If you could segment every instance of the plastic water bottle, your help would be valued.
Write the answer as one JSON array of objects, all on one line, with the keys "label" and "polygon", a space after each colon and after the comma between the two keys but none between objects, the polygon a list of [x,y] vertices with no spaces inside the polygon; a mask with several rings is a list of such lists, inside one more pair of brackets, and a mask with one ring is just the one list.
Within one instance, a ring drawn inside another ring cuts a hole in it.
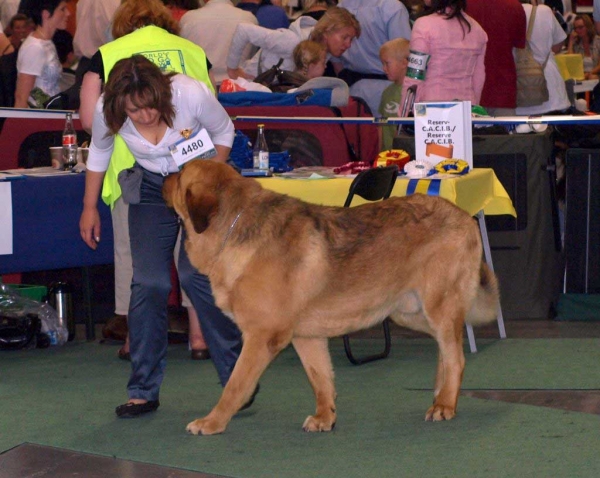
[{"label": "plastic water bottle", "polygon": [[264,132],[264,124],[258,124],[258,130],[257,137],[253,147],[253,168],[261,170],[269,170],[269,151]]},{"label": "plastic water bottle", "polygon": [[65,126],[62,137],[63,158],[64,170],[71,170],[77,163],[77,151],[78,149],[76,132],[73,125],[72,113],[66,113],[66,119]]}]

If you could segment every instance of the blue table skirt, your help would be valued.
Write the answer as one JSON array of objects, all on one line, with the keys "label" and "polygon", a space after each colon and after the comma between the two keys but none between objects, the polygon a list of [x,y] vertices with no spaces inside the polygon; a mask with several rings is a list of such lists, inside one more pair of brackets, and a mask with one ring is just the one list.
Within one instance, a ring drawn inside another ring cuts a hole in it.
[{"label": "blue table skirt", "polygon": [[79,221],[82,209],[85,180],[85,173],[50,177],[26,177],[25,179],[12,181],[13,231],[13,255],[0,255],[0,274],[4,274],[109,264],[113,263],[113,238],[112,223],[109,208],[99,200],[99,208],[102,227],[101,242],[95,251],[89,248],[82,240],[79,231]]}]

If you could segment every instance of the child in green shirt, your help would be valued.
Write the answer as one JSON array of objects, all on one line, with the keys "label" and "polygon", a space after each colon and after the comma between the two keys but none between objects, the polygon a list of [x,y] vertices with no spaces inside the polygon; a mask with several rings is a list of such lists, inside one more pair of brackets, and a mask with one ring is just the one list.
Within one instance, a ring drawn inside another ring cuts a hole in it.
[{"label": "child in green shirt", "polygon": [[[399,111],[401,107],[402,95],[402,86],[406,73],[408,65],[409,48],[410,44],[408,40],[401,38],[396,38],[383,44],[380,49],[380,57],[384,71],[388,79],[393,83],[385,89],[382,95],[379,110],[380,116],[386,118],[399,116]],[[387,125],[379,127],[380,135],[379,150],[382,151],[392,149],[393,139],[397,129],[396,125]]]}]

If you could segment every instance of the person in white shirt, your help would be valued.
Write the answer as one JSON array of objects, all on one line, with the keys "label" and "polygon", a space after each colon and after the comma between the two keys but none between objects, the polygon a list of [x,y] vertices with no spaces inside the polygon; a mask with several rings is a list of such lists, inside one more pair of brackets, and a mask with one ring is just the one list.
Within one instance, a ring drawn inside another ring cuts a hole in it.
[{"label": "person in white shirt", "polygon": [[43,108],[46,101],[60,92],[59,82],[62,72],[62,67],[52,38],[57,29],[66,29],[68,17],[70,16],[66,0],[48,0],[44,2],[27,2],[23,12],[31,18],[36,26],[35,30],[26,38],[19,50],[17,62],[18,73],[15,94],[15,108],[26,108],[30,107]]},{"label": "person in white shirt", "polygon": [[115,12],[121,3],[121,0],[79,0],[76,6],[76,29],[73,41],[75,55],[79,58],[79,64],[76,74],[79,81],[88,69],[90,60],[100,47],[109,41],[109,29]]},{"label": "person in white shirt", "polygon": [[[557,20],[551,8],[545,5],[537,5],[534,26],[529,43],[536,61],[542,64],[546,62],[544,72],[549,92],[549,100],[539,105],[516,108],[516,115],[533,115],[546,114],[552,112],[562,112],[571,106],[566,90],[565,83],[560,73],[553,54],[560,52],[567,36]],[[521,0],[528,23],[533,7],[528,0]]]},{"label": "person in white shirt", "polygon": [[[181,36],[202,47],[212,65],[211,71],[218,86],[228,77],[227,72],[226,61],[234,34],[238,25],[243,24],[258,25],[258,21],[252,13],[235,7],[231,0],[210,0],[201,8],[187,12],[180,20]],[[251,57],[253,50],[249,45],[242,53],[243,60]]]},{"label": "person in white shirt", "polygon": [[[292,23],[288,29],[271,30],[257,26],[243,24],[237,27],[227,60],[228,74],[230,78],[242,77],[251,79],[266,71],[283,60],[279,68],[292,72],[295,68],[293,56],[294,48],[302,41],[309,39],[324,45],[328,55],[328,60],[332,57],[340,57],[351,45],[353,41],[361,35],[361,27],[355,16],[348,10],[332,6],[321,19],[317,21],[312,17],[302,16]],[[241,51],[248,42],[260,48],[252,59],[246,62],[241,62]],[[333,74],[326,71],[325,76],[329,76]]]},{"label": "person in white shirt", "polygon": [[[128,322],[130,337],[131,373],[127,387],[129,400],[114,410],[119,418],[130,418],[154,411],[159,407],[159,393],[165,371],[167,346],[167,302],[171,288],[170,265],[180,229],[177,216],[166,204],[162,195],[162,185],[166,176],[179,171],[178,157],[172,148],[177,142],[179,151],[186,150],[186,142],[196,141],[197,133],[204,129],[214,145],[214,156],[209,160],[226,162],[234,139],[234,127],[227,113],[206,85],[182,74],[163,74],[159,68],[142,55],[135,55],[118,61],[111,70],[104,91],[95,108],[87,167],[84,206],[80,221],[81,238],[94,249],[102,232],[97,205],[103,181],[114,147],[115,135],[119,134],[137,161],[133,168],[124,171],[124,178],[138,178],[134,185],[119,178],[124,197],[129,203],[129,229],[133,262],[133,275]],[[202,319],[203,331],[221,381],[225,385],[241,351],[241,334],[235,325],[214,305],[209,279],[193,268],[183,246],[177,259],[180,282]]]}]

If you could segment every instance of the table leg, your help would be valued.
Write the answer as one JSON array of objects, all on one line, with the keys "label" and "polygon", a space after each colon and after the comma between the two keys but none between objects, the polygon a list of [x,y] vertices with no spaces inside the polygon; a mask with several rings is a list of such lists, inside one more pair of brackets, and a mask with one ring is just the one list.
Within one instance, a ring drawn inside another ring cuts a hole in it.
[{"label": "table leg", "polygon": [[[487,230],[485,222],[485,218],[483,209],[476,214],[480,230],[484,252],[485,261],[492,271],[493,272],[494,270],[491,252]],[[506,334],[501,305],[499,303],[498,308],[498,312],[497,319],[499,331],[500,338],[502,339],[506,338]]]},{"label": "table leg", "polygon": [[476,343],[473,328],[470,324],[466,324],[467,335],[471,353],[476,353],[477,351]]}]

